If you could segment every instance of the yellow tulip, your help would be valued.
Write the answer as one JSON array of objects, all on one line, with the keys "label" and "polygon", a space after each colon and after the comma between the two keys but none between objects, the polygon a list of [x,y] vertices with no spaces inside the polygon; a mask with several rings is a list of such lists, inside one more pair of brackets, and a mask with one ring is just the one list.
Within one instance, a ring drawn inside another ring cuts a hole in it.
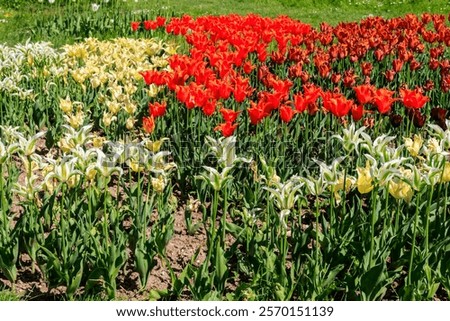
[{"label": "yellow tulip", "polygon": [[68,96],[64,99],[60,98],[60,109],[66,114],[68,114],[72,112],[73,105],[71,100],[69,96],[67,95]]},{"label": "yellow tulip", "polygon": [[106,140],[106,138],[104,137],[94,137],[92,142],[94,147],[97,148],[102,148]]},{"label": "yellow tulip", "polygon": [[153,84],[152,84],[147,87],[149,88],[145,90],[147,94],[148,97],[153,98],[151,97],[156,97],[156,95],[157,95],[159,91],[159,87],[157,85]]},{"label": "yellow tulip", "polygon": [[152,178],[151,181],[153,189],[158,193],[162,193],[163,192],[166,185],[166,183],[162,175],[161,175],[157,178]]},{"label": "yellow tulip", "polygon": [[89,181],[93,181],[95,178],[97,174],[97,170],[93,167],[88,167],[88,169],[86,171],[86,179]]},{"label": "yellow tulip", "polygon": [[132,102],[129,101],[124,104],[124,109],[129,115],[133,115],[136,112],[137,108],[136,104]]},{"label": "yellow tulip", "polygon": [[404,144],[407,149],[411,155],[411,156],[416,157],[418,156],[421,148],[423,144],[423,140],[421,136],[419,135],[414,135],[414,140],[413,140],[409,138],[405,138],[405,140]]},{"label": "yellow tulip", "polygon": [[370,164],[368,160],[366,163],[366,167],[364,168],[357,168],[358,175],[357,184],[358,191],[362,194],[365,194],[371,192],[374,187],[373,183],[373,179],[371,175],[370,168]]},{"label": "yellow tulip", "polygon": [[71,74],[74,80],[80,84],[83,84],[86,78],[86,76],[80,69],[78,70],[72,71]]},{"label": "yellow tulip", "polygon": [[80,127],[83,123],[84,119],[84,114],[82,110],[80,109],[79,109],[76,114],[68,115],[64,115],[64,117],[71,127],[76,129]]},{"label": "yellow tulip", "polygon": [[[341,197],[339,191],[344,190],[344,177],[343,175],[338,178],[338,180],[336,184],[332,186],[335,200],[339,204],[341,200]],[[356,180],[354,177],[348,176],[347,176],[345,180],[345,192],[346,194],[351,190],[354,185]]]},{"label": "yellow tulip", "polygon": [[106,104],[109,111],[112,115],[117,115],[121,108],[120,104],[116,101],[107,101]]},{"label": "yellow tulip", "polygon": [[103,117],[102,119],[105,126],[105,127],[109,127],[113,121],[114,121],[118,118],[117,117],[112,115],[113,114],[108,113],[104,113]]},{"label": "yellow tulip", "polygon": [[143,165],[142,167],[139,162],[134,160],[130,160],[128,166],[129,164],[130,169],[134,172],[141,172],[145,169]]},{"label": "yellow tulip", "polygon": [[450,162],[446,162],[444,166],[443,173],[442,172],[441,182],[443,183],[450,182]]},{"label": "yellow tulip", "polygon": [[126,123],[126,127],[128,130],[132,130],[134,127],[134,125],[136,121],[133,117],[131,117],[127,119]]},{"label": "yellow tulip", "polygon": [[99,77],[92,77],[90,81],[91,83],[92,88],[95,88],[93,89],[100,87],[102,83]]},{"label": "yellow tulip", "polygon": [[79,183],[80,179],[80,175],[75,175],[71,176],[67,181],[67,184],[69,188],[73,188],[74,187]]},{"label": "yellow tulip", "polygon": [[395,180],[389,182],[389,187],[388,191],[394,198],[398,199],[402,199],[409,203],[411,201],[413,194],[413,190],[410,185],[400,179],[397,183]]},{"label": "yellow tulip", "polygon": [[61,139],[58,143],[59,148],[65,153],[69,153],[74,147],[75,149],[75,143],[71,140],[67,141],[65,138],[61,138]]}]

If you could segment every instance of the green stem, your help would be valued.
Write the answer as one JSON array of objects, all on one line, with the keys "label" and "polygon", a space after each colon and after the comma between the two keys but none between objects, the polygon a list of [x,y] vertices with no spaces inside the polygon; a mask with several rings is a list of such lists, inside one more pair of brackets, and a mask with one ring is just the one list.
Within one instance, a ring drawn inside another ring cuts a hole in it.
[{"label": "green stem", "polygon": [[[6,218],[5,219],[4,223],[6,227],[7,221],[6,216],[7,204],[6,197],[4,191],[4,179],[3,174],[2,175],[0,178],[0,196],[1,206],[0,210],[2,211],[2,215]],[[3,163],[0,163],[0,173],[3,173]]]},{"label": "green stem", "polygon": [[394,230],[395,234],[397,234],[399,226],[400,207],[400,200],[397,200],[397,204],[395,216]]},{"label": "green stem", "polygon": [[376,218],[375,214],[376,206],[376,191],[375,193],[376,188],[375,187],[372,189],[371,196],[372,207],[371,212],[371,229],[370,250],[370,254],[369,259],[370,257],[369,269],[373,267],[374,265],[374,248],[375,228]]},{"label": "green stem", "polygon": [[447,228],[446,230],[445,226],[447,222],[447,218],[446,220],[447,214],[447,205],[448,187],[448,183],[445,183],[445,192],[444,203],[443,220],[443,224],[440,226],[444,226],[443,230],[444,234],[444,237],[448,236],[447,235]]},{"label": "green stem", "polygon": [[389,215],[387,215],[389,207],[389,181],[388,181],[386,186],[385,193],[385,203],[384,208],[386,212],[384,213],[386,213],[385,217],[383,221],[382,238],[383,241],[387,240],[386,234],[388,231],[389,229],[385,226],[391,224],[391,221]]},{"label": "green stem", "polygon": [[283,228],[282,226],[282,233],[280,250],[282,255],[281,260],[282,264],[281,265],[281,274],[279,275],[283,275],[284,280],[285,279],[284,277],[286,274],[286,262],[288,245],[287,238],[287,233],[286,228]]},{"label": "green stem", "polygon": [[[342,201],[342,217],[346,217],[346,205],[347,187],[346,183],[347,175],[347,168],[345,168],[344,171],[344,176],[343,189],[343,193],[344,195]],[[350,163],[352,164],[353,157],[352,156],[353,151],[351,151],[350,154]],[[353,168],[352,166],[351,168]]]},{"label": "green stem", "polygon": [[211,260],[212,252],[215,248],[213,245],[215,241],[216,237],[216,222],[218,206],[218,191],[214,189],[214,194],[211,212],[211,223],[209,229],[210,229],[210,233],[209,234],[211,237],[209,241],[209,244],[207,244],[208,248],[207,258],[205,262],[206,262],[207,265],[210,260]]},{"label": "green stem", "polygon": [[[335,186],[333,185],[331,185],[330,204],[330,236],[332,240],[334,237],[335,216],[334,209],[335,198],[334,197],[334,192]],[[345,174],[344,176],[344,196],[345,194]],[[344,206],[345,208],[345,203]]]},{"label": "green stem", "polygon": [[318,264],[319,250],[319,227],[318,220],[319,216],[320,204],[317,198],[316,199],[316,214],[315,212],[316,221],[315,230],[316,228],[315,243],[315,264]]},{"label": "green stem", "polygon": [[224,186],[223,191],[223,208],[222,221],[222,225],[221,227],[222,231],[221,242],[222,248],[225,248],[226,225],[227,209],[228,206],[227,201],[228,194],[227,192],[227,188],[228,187]]},{"label": "green stem", "polygon": [[64,209],[65,189],[65,183],[61,183],[61,192],[60,217],[61,237],[61,242],[62,246],[61,250],[62,262],[65,263],[66,254],[65,225],[66,224],[64,215],[65,211]]},{"label": "green stem", "polygon": [[107,183],[104,189],[103,214],[103,232],[105,240],[105,242],[108,246],[110,244],[108,228],[108,223],[109,219],[107,211],[107,192],[108,194],[107,187],[108,186]]},{"label": "green stem", "polygon": [[[141,183],[140,179],[141,180],[139,168],[138,169],[137,189],[137,195],[138,209],[137,213],[138,219],[137,221],[142,223],[141,217],[145,221],[145,218],[142,217],[143,216],[142,205]],[[145,235],[146,226],[142,226],[143,224],[139,224],[142,225],[138,227],[138,228],[142,230],[144,234],[142,235]],[[131,183],[131,178],[130,181]]]},{"label": "green stem", "polygon": [[427,206],[425,216],[425,252],[426,262],[428,262],[429,242],[429,222],[430,210],[432,199],[433,194],[434,190],[434,185],[431,185],[431,189],[427,204]]},{"label": "green stem", "polygon": [[411,285],[412,283],[411,277],[412,275],[412,268],[414,260],[414,255],[416,242],[417,228],[419,216],[420,197],[419,193],[416,205],[416,209],[414,219],[413,234],[412,243],[411,254],[409,263],[408,278],[408,284]]}]

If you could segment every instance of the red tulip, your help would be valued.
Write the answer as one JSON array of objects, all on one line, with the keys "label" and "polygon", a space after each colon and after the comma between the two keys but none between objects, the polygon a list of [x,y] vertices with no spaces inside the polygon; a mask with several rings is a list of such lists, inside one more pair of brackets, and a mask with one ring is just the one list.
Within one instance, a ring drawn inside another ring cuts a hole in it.
[{"label": "red tulip", "polygon": [[224,137],[228,137],[232,135],[237,127],[237,124],[233,124],[232,122],[226,122],[221,124],[220,124],[213,129],[216,131],[221,131],[221,132]]},{"label": "red tulip", "polygon": [[354,102],[346,99],[343,95],[337,93],[327,92],[322,95],[323,103],[324,108],[329,111],[334,115],[339,118],[347,115],[354,105]]},{"label": "red tulip", "polygon": [[266,112],[265,114],[264,108],[251,101],[250,103],[251,107],[247,109],[247,111],[249,115],[251,124],[255,125],[261,122],[267,114]]},{"label": "red tulip", "polygon": [[403,100],[402,101],[405,106],[405,107],[409,108],[418,109],[422,108],[429,100],[429,97],[423,95],[418,89],[412,90],[404,89],[400,89],[400,96],[401,96]]},{"label": "red tulip", "polygon": [[158,16],[156,19],[156,23],[158,27],[162,27],[164,26],[166,22],[166,18],[161,16]]},{"label": "red tulip", "polygon": [[149,106],[149,113],[155,118],[163,116],[166,112],[167,103],[165,102],[161,102],[163,103],[154,102],[156,103],[149,103],[148,108]]},{"label": "red tulip", "polygon": [[322,93],[322,89],[319,87],[312,84],[308,85],[304,85],[303,87],[304,93],[304,97],[307,103],[310,104],[315,103],[317,99]]},{"label": "red tulip", "polygon": [[143,127],[144,131],[148,133],[152,133],[155,127],[155,124],[154,117],[152,116],[148,117],[143,117]]},{"label": "red tulip", "polygon": [[353,106],[351,111],[353,120],[355,121],[359,121],[363,116],[364,112],[363,105],[361,105],[355,106],[357,105]]},{"label": "red tulip", "polygon": [[289,123],[297,112],[290,107],[286,105],[283,105],[279,107],[279,112],[281,120],[286,123]]},{"label": "red tulip", "polygon": [[156,21],[148,20],[143,22],[144,26],[144,29],[147,30],[153,30],[157,29],[158,25],[157,25]]},{"label": "red tulip", "polygon": [[131,22],[131,27],[133,31],[137,31],[140,25],[140,22]]},{"label": "red tulip", "polygon": [[237,118],[240,113],[240,111],[237,112],[233,110],[229,109],[221,108],[219,111],[222,115],[224,119],[225,122],[231,122],[229,123],[235,122]]},{"label": "red tulip", "polygon": [[349,88],[353,86],[355,86],[354,85],[356,81],[356,75],[355,75],[353,70],[348,70],[344,72],[343,83],[345,87]]},{"label": "red tulip", "polygon": [[374,87],[370,85],[361,85],[359,86],[353,87],[354,92],[355,91],[357,99],[360,104],[365,104],[371,102],[373,98]]},{"label": "red tulip", "polygon": [[249,74],[256,68],[252,63],[251,61],[246,61],[243,65],[242,67],[244,72],[247,74]]},{"label": "red tulip", "polygon": [[413,71],[414,71],[420,68],[421,67],[421,63],[414,59],[412,61],[411,59],[410,66],[410,70]]},{"label": "red tulip", "polygon": [[298,95],[294,95],[294,105],[297,112],[302,113],[306,110],[308,106],[308,102],[307,101],[303,96],[302,94],[296,94]]},{"label": "red tulip", "polygon": [[207,116],[211,116],[215,112],[216,108],[216,101],[214,100],[208,100],[202,107],[202,109],[203,113]]},{"label": "red tulip", "polygon": [[331,77],[331,80],[333,84],[338,84],[340,81],[342,77],[343,76],[339,73],[333,73]]},{"label": "red tulip", "polygon": [[394,59],[393,64],[393,70],[397,73],[401,70],[403,65],[403,61],[399,59]]},{"label": "red tulip", "polygon": [[396,74],[397,73],[393,70],[388,70],[384,72],[385,77],[388,82],[389,82],[393,81],[394,78]]},{"label": "red tulip", "polygon": [[362,72],[364,76],[368,76],[370,77],[373,67],[371,63],[369,62],[364,62],[360,64],[362,65],[361,66]]},{"label": "red tulip", "polygon": [[397,100],[391,97],[394,95],[394,92],[384,88],[382,88],[375,91],[374,94],[373,98],[373,102],[376,106],[378,110],[381,114],[387,114],[391,109],[392,103],[396,101]]}]

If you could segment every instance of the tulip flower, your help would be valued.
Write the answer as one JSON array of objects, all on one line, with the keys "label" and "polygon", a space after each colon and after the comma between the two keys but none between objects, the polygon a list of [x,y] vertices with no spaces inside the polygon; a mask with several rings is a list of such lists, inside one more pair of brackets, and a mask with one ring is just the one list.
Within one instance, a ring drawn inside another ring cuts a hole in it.
[{"label": "tulip flower", "polygon": [[419,90],[419,89],[412,90],[404,89],[400,89],[400,96],[402,97],[402,101],[405,106],[405,107],[409,108],[418,109],[422,108],[429,100],[429,97],[423,95]]},{"label": "tulip flower", "polygon": [[279,112],[281,120],[286,123],[289,123],[297,112],[290,107],[286,105],[283,105],[279,107]]},{"label": "tulip flower", "polygon": [[226,122],[219,125],[214,128],[215,131],[221,131],[221,132],[224,137],[228,137],[232,135],[236,129],[238,125],[239,124],[234,124],[230,122]]},{"label": "tulip flower", "polygon": [[374,92],[374,87],[370,85],[359,85],[361,86],[352,87],[355,92],[359,103],[363,105],[368,103],[372,101]]},{"label": "tulip flower", "polygon": [[238,116],[241,112],[239,111],[236,112],[236,111],[224,108],[221,108],[219,111],[222,115],[225,122],[227,122],[231,123],[235,122]]},{"label": "tulip flower", "polygon": [[155,128],[155,121],[153,116],[149,116],[151,117],[144,117],[143,120],[143,128],[146,133],[152,133]]},{"label": "tulip flower", "polygon": [[393,180],[389,182],[389,186],[388,190],[391,195],[395,198],[398,199],[402,199],[406,201],[407,203],[411,202],[414,193],[413,190],[409,184],[402,180],[396,179],[398,180]]},{"label": "tulip flower", "polygon": [[164,116],[164,115],[166,112],[167,103],[165,102],[160,103],[156,102],[154,103],[149,103],[148,108],[149,106],[149,112],[151,116],[155,118]]},{"label": "tulip flower", "polygon": [[371,192],[374,187],[373,177],[372,177],[370,164],[368,160],[366,163],[366,167],[363,168],[359,167],[357,169],[358,176],[356,184],[358,190],[361,194],[365,194]]},{"label": "tulip flower", "polygon": [[411,156],[416,157],[418,156],[423,145],[423,138],[419,135],[414,135],[414,139],[408,138],[404,138],[404,144]]}]

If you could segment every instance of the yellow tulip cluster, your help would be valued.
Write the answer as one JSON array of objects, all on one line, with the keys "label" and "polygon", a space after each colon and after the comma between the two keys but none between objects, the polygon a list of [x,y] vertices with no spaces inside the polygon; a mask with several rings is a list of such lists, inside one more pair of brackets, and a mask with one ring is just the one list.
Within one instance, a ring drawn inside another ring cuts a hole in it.
[{"label": "yellow tulip cluster", "polygon": [[[67,73],[66,77],[71,76],[85,91],[87,85],[100,91],[99,96],[99,102],[106,107],[102,119],[105,127],[109,127],[116,120],[119,112],[123,111],[127,117],[126,126],[131,131],[136,121],[135,115],[138,107],[133,97],[137,90],[142,77],[139,72],[147,70],[153,70],[167,67],[168,63],[167,58],[176,52],[176,47],[154,39],[136,39],[120,38],[109,41],[102,41],[92,38],[88,38],[83,42],[72,45],[63,46],[64,54],[64,69]],[[146,91],[149,96],[155,96],[158,92],[158,87],[150,86]],[[61,108],[69,118],[71,109],[67,107],[61,99]]]},{"label": "yellow tulip cluster", "polygon": [[47,193],[52,194],[64,185],[70,188],[93,186],[107,190],[112,175],[122,175],[125,168],[131,171],[144,171],[150,175],[149,180],[155,193],[163,192],[169,180],[170,172],[177,166],[172,162],[166,161],[166,157],[171,153],[167,151],[160,151],[162,144],[166,139],[152,141],[147,138],[127,144],[123,142],[108,142],[103,138],[91,132],[92,126],[88,125],[76,129],[68,125],[64,125],[63,136],[58,143],[58,149],[53,150],[43,157],[37,147],[41,144],[45,132],[40,132],[31,137],[26,137],[16,128],[1,126],[0,147],[0,164],[6,172],[15,154],[21,160],[24,179],[14,182],[14,192],[24,201],[34,202],[39,206],[41,193]]},{"label": "yellow tulip cluster", "polygon": [[[366,157],[365,166],[349,167],[339,169],[344,158],[346,164],[361,163],[361,159],[350,159],[352,156],[337,157],[330,166],[318,160],[313,160],[319,165],[320,171],[318,176],[305,177],[293,176],[284,183],[278,182],[274,187],[265,179],[265,187],[280,204],[289,200],[295,200],[299,195],[332,196],[338,206],[342,200],[342,193],[347,194],[354,188],[361,194],[365,194],[384,190],[396,199],[411,202],[415,193],[439,184],[450,182],[450,130],[443,130],[438,126],[432,124],[425,140],[424,134],[417,134],[403,139],[403,143],[397,146],[394,142],[397,137],[383,135],[373,140],[365,131],[364,127],[356,130],[352,124],[349,128],[343,130],[345,134],[334,136],[345,146],[351,146],[351,150],[356,152],[357,158]],[[277,206],[281,211],[292,207],[293,203],[289,206]],[[267,165],[264,172],[269,173]],[[352,172],[356,172],[356,177],[352,176]],[[450,121],[447,126],[450,128]],[[271,171],[275,173],[273,167]],[[289,193],[286,192],[288,186]]]},{"label": "yellow tulip cluster", "polygon": [[[387,188],[388,192],[395,198],[404,200],[409,203],[412,200],[414,193],[433,185],[450,182],[450,163],[448,158],[450,147],[450,131],[442,129],[435,125],[430,125],[429,137],[425,140],[421,134],[417,134],[410,138],[408,137],[404,138],[404,143],[396,148],[384,146],[384,150],[369,154],[365,154],[367,159],[366,166],[357,168],[358,178],[356,184],[358,191],[363,194],[371,192],[376,186]],[[365,140],[362,144],[362,148],[373,151],[374,142],[368,140],[367,134]]]},{"label": "yellow tulip cluster", "polygon": [[60,68],[63,58],[63,54],[54,49],[49,42],[27,42],[24,44],[18,44],[12,47],[6,45],[0,44],[0,92],[6,92],[12,95],[17,96],[21,99],[34,99],[36,95],[31,85],[30,79],[42,78],[46,81],[53,76],[57,76],[63,73],[63,69]]},{"label": "yellow tulip cluster", "polygon": [[[119,38],[108,41],[101,41],[93,38],[89,38],[82,42],[71,45],[67,45],[58,50],[53,49],[50,43],[43,42],[33,43],[29,42],[11,47],[4,45],[0,45],[0,90],[23,99],[35,99],[38,90],[49,96],[53,87],[57,89],[57,93],[71,78],[81,87],[84,94],[88,88],[96,90],[97,100],[100,105],[104,106],[103,125],[108,128],[118,118],[118,114],[122,112],[125,116],[126,122],[126,128],[130,130],[134,128],[138,106],[136,99],[136,93],[144,91],[148,96],[153,97],[158,94],[159,88],[153,85],[144,88],[142,78],[139,72],[151,70],[168,68],[168,58],[176,52],[175,45],[164,43],[160,40],[154,39],[139,39]],[[74,128],[80,128],[83,124],[86,110],[82,102],[72,101],[76,93],[76,88],[67,87],[70,93],[60,98],[60,107],[65,116],[66,121]]]}]

